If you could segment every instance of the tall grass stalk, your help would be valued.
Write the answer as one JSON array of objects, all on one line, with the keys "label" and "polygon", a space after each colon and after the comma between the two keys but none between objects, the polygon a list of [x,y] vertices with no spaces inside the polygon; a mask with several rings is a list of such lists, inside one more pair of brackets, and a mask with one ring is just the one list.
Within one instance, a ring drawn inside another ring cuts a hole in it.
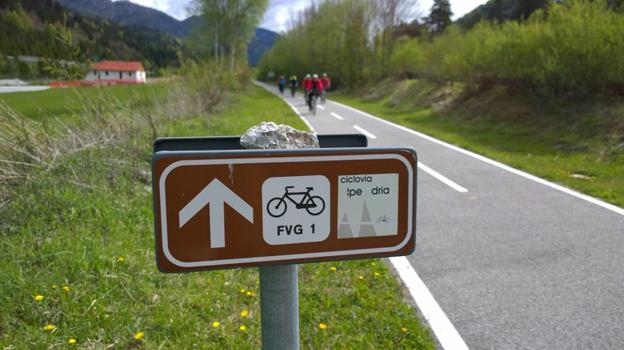
[{"label": "tall grass stalk", "polygon": [[27,181],[36,170],[49,170],[55,166],[57,159],[88,148],[113,146],[122,147],[129,152],[137,151],[141,144],[152,142],[160,133],[164,125],[178,119],[206,115],[218,109],[234,96],[233,91],[241,87],[240,75],[231,75],[219,73],[209,65],[190,67],[187,78],[169,84],[168,92],[163,96],[151,96],[138,93],[127,101],[121,101],[110,94],[103,93],[94,98],[93,94],[87,95],[77,90],[73,93],[77,94],[79,105],[72,108],[70,117],[62,119],[50,115],[44,122],[27,118],[0,101],[0,209],[12,199],[14,185],[21,181]]}]

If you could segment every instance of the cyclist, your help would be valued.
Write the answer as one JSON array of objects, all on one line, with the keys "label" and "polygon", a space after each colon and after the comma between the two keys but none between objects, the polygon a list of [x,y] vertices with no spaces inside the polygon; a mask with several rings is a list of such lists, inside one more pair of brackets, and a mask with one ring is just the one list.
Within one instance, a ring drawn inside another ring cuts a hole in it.
[{"label": "cyclist", "polygon": [[323,73],[321,80],[323,85],[323,92],[321,96],[321,99],[323,103],[325,103],[326,97],[326,91],[330,89],[331,87],[331,80],[327,74],[328,73]]},{"label": "cyclist", "polygon": [[304,97],[305,100],[307,105],[309,105],[309,101],[308,100],[309,94],[312,89],[312,79],[310,74],[306,74],[305,78],[303,79]]},{"label": "cyclist", "polygon": [[287,82],[285,77],[282,75],[281,75],[278,81],[278,85],[280,93],[283,95],[285,88]]},{"label": "cyclist", "polygon": [[322,95],[324,91],[324,87],[322,82],[318,75],[314,74],[311,80],[310,85],[310,89],[308,90],[306,86],[306,91],[309,91],[307,101],[308,101],[308,105],[310,112],[312,109],[312,100],[313,98],[317,98]]},{"label": "cyclist", "polygon": [[291,92],[291,95],[294,99],[295,95],[295,94],[299,84],[298,79],[296,75],[292,75],[289,80],[289,84]]}]

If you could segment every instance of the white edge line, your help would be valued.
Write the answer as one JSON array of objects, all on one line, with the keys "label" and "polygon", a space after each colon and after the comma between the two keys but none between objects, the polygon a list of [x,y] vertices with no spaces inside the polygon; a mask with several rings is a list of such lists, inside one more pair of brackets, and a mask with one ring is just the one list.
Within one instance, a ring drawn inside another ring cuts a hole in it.
[{"label": "white edge line", "polygon": [[441,174],[420,162],[418,162],[418,168],[426,172],[432,176],[450,187],[459,192],[464,193],[468,192],[468,190]]},{"label": "white edge line", "polygon": [[624,215],[624,208],[608,203],[596,198],[576,191],[566,187],[543,179],[521,170],[519,170],[494,160],[459,147],[440,140],[398,124],[386,120],[375,116],[368,113],[335,101],[328,101],[344,108],[351,110],[378,121],[397,128],[430,141],[489,164],[520,176],[562,192],[591,203],[621,215]]},{"label": "white edge line", "polygon": [[317,108],[320,108],[321,110],[325,110],[325,107],[321,106],[322,105],[317,105]]},{"label": "white edge line", "polygon": [[287,101],[285,100],[283,100],[284,102],[288,104],[291,108],[300,118],[306,125],[310,130],[312,132],[315,134],[317,134],[316,130],[314,128],[309,122],[296,108],[296,107]]},{"label": "white edge line", "polygon": [[418,275],[406,257],[393,257],[389,259],[392,264],[407,287],[412,297],[416,303],[419,309],[440,343],[443,349],[448,350],[467,350],[468,347],[460,335]]},{"label": "white edge line", "polygon": [[339,120],[343,120],[344,118],[336,113],[334,112],[329,113],[335,118]]},{"label": "white edge line", "polygon": [[[291,108],[296,115],[303,121],[312,133],[317,134],[318,134],[314,128],[309,122],[296,108],[296,107],[284,99],[279,96],[277,97],[281,99],[281,100],[291,107]],[[270,92],[274,93],[274,92],[270,90],[263,84],[253,79],[253,83],[258,86]]]},{"label": "white edge line", "polygon": [[353,125],[353,128],[360,132],[366,136],[372,139],[377,139],[377,137],[373,134],[368,131],[357,125]]}]

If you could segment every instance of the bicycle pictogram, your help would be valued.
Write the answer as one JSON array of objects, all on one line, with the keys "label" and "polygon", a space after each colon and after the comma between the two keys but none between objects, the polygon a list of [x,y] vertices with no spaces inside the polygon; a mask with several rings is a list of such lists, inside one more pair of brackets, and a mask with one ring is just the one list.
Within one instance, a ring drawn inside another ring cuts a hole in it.
[{"label": "bicycle pictogram", "polygon": [[[284,194],[280,197],[275,197],[269,200],[266,208],[269,215],[275,218],[279,218],[285,214],[288,208],[288,201],[292,202],[295,206],[296,209],[304,209],[311,215],[316,216],[321,214],[325,208],[325,201],[319,196],[311,195],[311,192],[315,189],[312,187],[306,187],[306,192],[290,192],[289,190],[294,188],[296,186],[286,186]],[[297,201],[292,196],[301,196],[301,200]]]}]

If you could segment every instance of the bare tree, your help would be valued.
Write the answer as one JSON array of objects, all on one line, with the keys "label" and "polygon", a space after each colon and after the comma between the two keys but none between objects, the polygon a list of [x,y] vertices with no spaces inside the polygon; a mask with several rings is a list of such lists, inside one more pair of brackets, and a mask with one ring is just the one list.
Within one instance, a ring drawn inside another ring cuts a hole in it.
[{"label": "bare tree", "polygon": [[268,0],[194,0],[190,8],[194,14],[201,15],[203,22],[195,31],[190,40],[190,46],[199,53],[212,55],[221,68],[225,69],[227,60],[229,62],[229,69],[233,71],[237,62],[246,57],[246,49],[254,34],[255,30],[261,19],[268,5]]}]

